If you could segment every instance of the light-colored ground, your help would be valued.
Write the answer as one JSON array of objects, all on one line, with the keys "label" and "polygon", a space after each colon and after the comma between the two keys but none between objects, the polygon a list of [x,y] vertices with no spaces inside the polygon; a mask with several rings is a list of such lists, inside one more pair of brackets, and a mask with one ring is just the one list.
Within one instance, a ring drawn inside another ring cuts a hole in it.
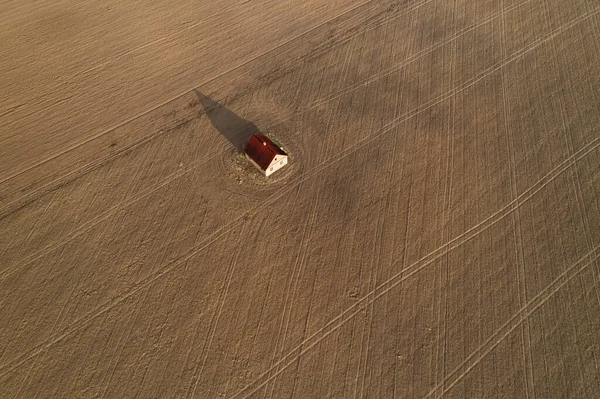
[{"label": "light-colored ground", "polygon": [[[0,397],[373,398],[377,397],[454,398],[600,398],[600,7],[595,0],[562,0],[278,1],[184,1],[27,1],[4,2],[0,21]],[[294,159],[289,171],[265,185],[240,168],[228,139],[211,124],[194,88],[286,145]]]}]

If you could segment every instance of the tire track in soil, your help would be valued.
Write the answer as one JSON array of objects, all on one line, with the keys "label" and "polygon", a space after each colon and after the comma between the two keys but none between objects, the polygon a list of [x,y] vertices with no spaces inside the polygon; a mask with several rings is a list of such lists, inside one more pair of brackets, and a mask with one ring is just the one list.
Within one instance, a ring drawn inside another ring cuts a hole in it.
[{"label": "tire track in soil", "polygon": [[[406,236],[408,233],[408,225],[410,218],[410,207],[408,202],[405,213],[405,219],[406,227],[404,231],[405,237],[403,244],[403,253],[405,253],[407,245],[406,242]],[[410,174],[409,179],[407,192],[408,192],[407,198],[410,200],[412,196],[413,178],[413,173],[409,173]],[[394,393],[393,397],[396,397],[396,392],[395,390],[397,385],[397,378],[398,374],[394,372]],[[402,170],[400,174],[399,181],[404,181],[405,177],[407,173],[403,170]],[[393,234],[392,243],[395,245],[397,241],[396,233]],[[395,343],[395,347],[398,348],[398,338]]]},{"label": "tire track in soil", "polygon": [[[389,183],[392,179],[394,168],[392,168],[396,160],[395,156],[399,138],[397,135],[392,135],[392,150],[389,156],[388,164],[385,170],[386,182],[385,187],[389,187]],[[391,206],[391,199],[383,195],[382,198],[382,207],[378,216],[380,217],[383,211],[384,219]],[[355,379],[354,394],[358,393],[358,387],[359,381],[358,374],[360,370],[360,357],[359,355],[357,366],[357,376]],[[380,242],[385,233],[385,223],[381,222],[379,234],[380,239],[375,242]],[[402,93],[399,95],[395,96],[395,100],[393,110],[398,110],[400,100]],[[397,373],[394,372],[393,396],[396,397],[396,379]],[[371,279],[372,283],[369,285],[371,290],[376,289],[377,275],[375,279]],[[408,41],[415,42],[416,29],[409,30],[413,36]],[[402,167],[400,174],[399,181],[403,180],[405,175],[405,171]],[[411,199],[412,189],[412,174],[411,176],[410,185],[408,198]],[[395,232],[390,238],[392,243],[396,243]],[[380,259],[382,259],[383,244],[380,244]],[[406,219],[408,225],[409,213],[407,209]],[[345,375],[345,381],[348,381],[348,370]],[[398,39],[395,34],[392,40],[397,41]],[[352,342],[355,338],[353,332],[352,337]],[[371,307],[371,313],[374,311],[374,307]],[[378,266],[378,262],[376,261],[373,263]],[[399,346],[395,341],[395,347]],[[350,371],[350,366],[346,368]],[[405,78],[406,73],[402,74]],[[361,384],[361,393],[363,388]],[[369,270],[373,269],[372,265]]]},{"label": "tire track in soil", "polygon": [[206,160],[202,160],[198,162],[192,162],[190,166],[182,170],[178,170],[147,190],[114,205],[96,217],[88,221],[68,234],[64,240],[44,247],[13,267],[4,270],[0,272],[0,281],[4,280],[20,270],[51,252],[62,247],[110,217],[116,212],[132,205],[154,193],[162,188],[202,166],[216,159],[220,155],[215,155]]},{"label": "tire track in soil", "polygon": [[[173,130],[180,126],[183,123],[180,121],[170,125],[167,125],[164,129],[143,138],[106,156],[97,158],[81,167],[72,170],[63,175],[58,178],[44,184],[38,188],[23,196],[3,206],[0,210],[0,220],[19,210],[49,192],[57,190],[74,180],[83,176],[137,149],[152,141],[160,136]],[[44,164],[94,140],[94,138],[74,148],[67,150],[44,162]],[[133,119],[105,132],[105,134],[110,133],[122,126],[136,119]],[[38,167],[34,165],[30,170]],[[10,179],[0,183],[0,185],[4,183]]]},{"label": "tire track in soil", "polygon": [[[270,295],[272,294],[271,289],[274,284],[275,275],[277,274],[277,269],[273,268],[267,279],[269,282],[267,286],[266,293],[262,302],[260,313],[258,326],[256,327],[255,331],[259,331],[265,317],[265,309],[269,301]],[[235,367],[232,367],[227,380],[227,383],[222,395],[225,396],[227,392],[229,392],[231,383],[235,378],[233,371]],[[294,191],[293,199],[289,199],[292,204],[299,200],[300,196],[299,197],[300,192],[306,192],[299,185]],[[241,356],[240,351],[241,344],[239,341],[236,346],[234,359],[237,359]],[[289,300],[289,287],[291,283],[291,279],[290,282],[287,286],[286,295],[284,302],[284,312],[287,305],[287,301]],[[275,343],[277,349],[277,345],[281,337],[282,323],[280,323],[279,329]],[[255,334],[251,347],[256,347],[258,334]],[[304,229],[301,237],[300,248],[303,244],[304,234]],[[273,354],[273,359],[276,359],[276,349]],[[292,268],[292,273],[291,278],[296,271]],[[245,365],[249,364],[246,360]]]},{"label": "tire track in soil", "polygon": [[[26,244],[30,239],[34,231],[36,231],[38,226],[40,225],[48,211],[54,203],[57,193],[56,191],[51,193],[50,199],[43,212],[39,215],[38,219],[34,222],[32,227],[27,237],[23,240],[21,244],[17,250],[17,253],[22,253],[23,249],[24,249]],[[15,233],[10,239],[10,244],[6,247],[11,249],[18,237]],[[2,280],[2,275],[4,271],[0,272],[0,280]]]},{"label": "tire track in soil", "polygon": [[[308,326],[310,319],[311,314],[310,313],[311,308],[312,300],[311,300],[308,305],[307,315],[304,324],[303,329],[302,336],[305,336]],[[296,396],[294,394],[296,390],[298,379],[298,374],[296,371],[294,378],[294,382],[292,390],[291,397],[292,397]],[[315,272],[312,279],[312,286],[310,290],[311,293],[314,293],[317,279],[317,277],[316,279],[317,273]],[[300,367],[300,363],[298,360],[297,365],[297,371]]]},{"label": "tire track in soil", "polygon": [[[104,398],[107,394],[110,384],[118,365],[119,360],[123,353],[126,344],[134,328],[137,324],[137,321],[141,313],[142,307],[146,300],[150,290],[149,286],[144,292],[141,300],[137,304],[135,312],[135,316],[132,320],[128,329],[121,335],[108,364],[113,365],[112,369],[109,367],[106,372],[100,383],[100,386],[104,386],[100,399]],[[107,383],[104,383],[105,379]]]},{"label": "tire track in soil", "polygon": [[[372,83],[415,61],[448,43],[481,26],[498,17],[501,13],[496,13],[482,21],[474,24],[440,43],[431,46],[382,73],[377,74],[350,88],[315,102],[303,111],[297,112],[267,127],[272,128],[296,116],[307,112],[319,106],[334,100],[350,92]],[[109,162],[155,139],[163,133],[159,132],[155,134],[129,146],[110,156],[102,159],[98,159],[94,166],[84,167],[72,172],[60,179],[47,184],[27,195],[25,200],[25,204],[21,204],[23,198],[17,200],[0,210],[0,220],[20,208],[14,209],[15,204],[20,207],[25,206],[36,199],[46,191],[56,190],[72,181]],[[185,175],[195,167],[186,169],[183,173],[178,172],[165,179],[165,184],[159,183],[151,190],[145,194],[141,194],[132,201],[124,201],[113,206],[105,213],[74,230],[65,240],[43,248],[25,260],[15,269],[0,273],[0,281],[44,255],[67,243],[76,237],[84,233],[101,221],[105,219],[122,207],[130,205],[163,187],[169,182]],[[507,13],[531,1],[525,0],[524,2],[502,12]],[[419,7],[415,6],[391,19],[395,19]],[[197,167],[216,158],[212,157],[204,162],[191,164]],[[165,128],[166,133],[173,128]],[[428,2],[419,3],[419,6]]]},{"label": "tire track in soil", "polygon": [[[408,245],[408,228],[411,216],[411,210],[410,201],[413,195],[414,174],[410,172],[406,172],[403,167],[398,181],[404,181],[404,179],[408,179],[408,183],[406,208],[404,211],[405,217],[404,221],[405,225],[405,229],[403,231],[404,235],[404,239],[402,242],[403,247],[402,251],[403,255],[402,263],[402,267],[405,268],[405,261]],[[411,36],[410,38],[411,42],[417,42],[417,29],[410,29]],[[398,374],[394,373],[394,394],[397,384],[397,378]],[[404,79],[408,79],[406,70],[404,70],[402,78]],[[393,272],[393,259],[389,268]],[[396,244],[397,240],[395,233],[394,236],[393,243]],[[397,105],[400,100],[399,96],[396,103],[396,109],[398,109]],[[398,338],[395,343],[398,347]]]},{"label": "tire track in soil", "polygon": [[[592,11],[572,20],[545,37],[539,39],[507,59],[489,68],[475,78],[460,86],[441,95],[418,108],[395,119],[374,134],[339,152],[337,156],[316,166],[312,171],[307,171],[291,182],[289,188],[271,196],[250,212],[245,213],[216,231],[198,245],[192,248],[186,254],[171,262],[165,267],[147,278],[138,282],[121,294],[69,325],[58,334],[53,335],[24,354],[0,366],[0,378],[34,356],[66,338],[100,316],[160,278],[174,270],[186,261],[203,250],[226,234],[234,227],[236,222],[247,219],[251,214],[255,214],[261,209],[269,206],[298,185],[333,165],[389,132],[397,125],[429,109],[443,101],[454,96],[510,63],[557,36],[564,31],[594,16],[600,12],[600,6]],[[468,235],[490,220],[514,205],[514,201],[457,237],[430,255],[447,247],[459,240],[465,242],[473,237]],[[400,280],[374,297],[375,292],[369,294],[356,303],[361,304],[372,295],[374,301],[403,280]],[[306,341],[310,340],[315,334],[320,334],[334,321],[342,317],[357,305],[353,306],[312,335]],[[600,137],[580,150],[587,149],[586,154],[597,147]],[[419,260],[408,269],[416,268],[406,278],[417,272],[428,264],[418,265]],[[382,283],[379,287],[389,284],[407,271],[401,271],[387,282]],[[541,179],[538,184],[558,169],[558,166]],[[317,343],[313,343],[301,352],[304,353]],[[277,368],[289,355],[287,355],[276,364]],[[304,346],[306,342],[295,348],[291,353]],[[247,390],[247,387],[233,396],[237,396]],[[333,330],[326,333],[319,341],[330,334]],[[549,183],[545,182],[536,192]],[[280,372],[290,365],[286,364]],[[519,198],[523,198],[528,189]],[[486,225],[481,231],[490,227]],[[496,223],[502,216],[492,223]]]},{"label": "tire track in soil", "polygon": [[[167,128],[162,132],[158,132],[105,157],[97,158],[92,162],[72,171],[65,175],[46,184],[32,192],[0,208],[0,220],[43,195],[49,191],[58,189],[69,182],[88,173],[93,170],[123,155],[169,131],[174,128]],[[273,124],[266,125],[266,129],[271,128],[302,114],[336,99],[352,91],[357,90],[396,71],[414,62],[447,44],[484,25],[499,17],[501,13],[495,13],[479,22],[464,29],[455,35],[439,42],[406,59],[392,67],[384,71],[357,83],[348,89],[343,90],[321,100],[317,100],[302,111],[291,113]],[[0,185],[13,178],[89,143],[173,101],[178,99],[195,90],[235,70],[235,68],[205,82],[194,88],[136,116],[97,135],[44,161],[40,165],[35,165],[24,171],[1,182]],[[347,37],[328,49],[328,51],[380,26],[384,23],[394,20],[434,0],[425,0],[404,10],[400,14],[385,20],[374,26]],[[504,13],[512,11],[528,3],[533,0],[524,0],[523,2],[508,9]]]},{"label": "tire track in soil", "polygon": [[[306,256],[308,243],[309,242],[316,216],[319,193],[317,192],[314,196],[302,234],[298,253],[288,285],[284,302],[284,307],[275,345],[275,350],[272,357],[271,364],[275,364],[276,357],[283,355],[284,350],[291,318],[293,304]],[[299,184],[296,194],[296,200],[301,191],[306,192],[312,192],[312,188],[318,187],[319,181],[323,179],[317,178],[307,190],[302,190]],[[275,390],[276,382],[274,380],[272,385],[265,388],[265,397],[272,398]],[[330,109],[328,113],[327,123],[325,129],[328,130],[334,110]],[[327,153],[327,143],[325,143],[323,151]],[[323,89],[322,83],[319,87],[319,91]]]},{"label": "tire track in soil", "polygon": [[[440,265],[438,292],[439,290],[438,305],[437,334],[434,365],[434,384],[437,385],[439,380],[446,378],[446,350],[447,346],[446,337],[446,322],[448,319],[448,310],[447,306],[448,296],[448,291],[443,289],[447,284],[449,276],[449,268],[448,270],[449,258],[447,253]],[[452,195],[452,176],[454,168],[454,141],[456,114],[456,99],[452,97],[450,106],[451,110],[448,125],[447,159],[446,166],[446,178],[444,184],[444,193],[442,217],[444,221],[448,221],[447,225],[442,228],[442,243],[450,240],[450,232],[451,228],[448,218]],[[457,47],[454,41],[451,48],[450,83],[450,87],[454,87],[455,83],[455,65],[458,61]],[[453,1],[454,18],[457,7],[457,0]],[[501,6],[502,17],[506,11]]]},{"label": "tire track in soil", "polygon": [[588,267],[598,260],[600,256],[600,245],[598,245],[575,263],[569,267],[554,280],[543,290],[528,302],[508,321],[493,334],[462,363],[453,370],[444,381],[433,388],[425,398],[428,398],[441,390],[441,398],[447,393],[458,383],[491,352],[511,333],[522,324],[535,312],[548,301],[563,287],[575,277]]},{"label": "tire track in soil", "polygon": [[[63,315],[70,309],[69,307],[73,301],[72,299],[75,297],[78,290],[79,283],[84,279],[84,275],[79,275],[76,282],[72,286],[72,288],[68,298],[65,304],[59,313],[51,328],[51,333],[56,333],[59,329],[61,322],[64,320]],[[39,367],[38,364],[42,363],[47,358],[48,354],[48,349],[40,352],[32,363],[31,367],[27,374],[27,377],[23,380],[23,384],[19,392],[20,393],[21,391],[26,392],[28,388],[32,382],[28,383],[29,377],[34,369],[37,371]],[[35,371],[33,374],[35,375]]]},{"label": "tire track in soil", "polygon": [[[52,326],[51,330],[52,334],[56,334],[59,329],[60,325],[64,319],[63,315],[69,310],[78,291],[79,284],[83,279],[84,281],[84,277],[81,273],[78,277],[76,282],[72,286],[71,293],[69,294],[69,298],[66,302]],[[39,368],[38,364],[43,364],[44,360],[48,357],[48,348],[40,353],[35,359],[32,364],[28,377],[24,380],[22,390],[26,393],[28,386],[27,381],[32,370],[37,370],[33,374],[35,375]]]},{"label": "tire track in soil", "polygon": [[[299,249],[286,292],[286,297],[284,301],[284,307],[275,345],[275,350],[272,357],[271,364],[276,364],[276,358],[282,356],[284,350],[289,328],[294,300],[297,294],[297,288],[303,268],[310,238],[316,217],[319,193],[317,192],[314,197],[303,231],[301,240],[299,245]],[[265,387],[268,393],[268,397],[272,399],[277,381],[273,381],[270,387]],[[316,181],[311,187],[317,187]],[[297,192],[304,191],[299,188]]]},{"label": "tire track in soil", "polygon": [[[73,171],[59,179],[51,182],[30,193],[26,196],[18,199],[0,209],[0,220],[6,217],[22,207],[27,205],[47,192],[59,189],[70,182],[85,175],[90,172],[152,141],[162,135],[171,131],[182,122],[178,122],[173,126],[167,127],[106,157],[98,159],[91,163]],[[69,242],[76,237],[84,233],[119,209],[129,206],[158,190],[172,181],[185,175],[194,169],[216,159],[216,155],[202,162],[192,162],[192,166],[183,171],[177,171],[145,192],[138,195],[130,200],[117,203],[104,213],[81,226],[72,232],[65,240],[43,248],[23,261],[20,266],[15,269],[0,273],[0,280],[4,279],[42,256]],[[415,57],[410,57],[391,70],[384,74],[376,74],[374,78],[368,78],[361,83],[355,85],[349,90],[344,90],[314,102],[307,108],[299,112],[295,112],[281,120],[266,127],[270,129],[292,118],[303,114],[317,107],[335,100],[348,93],[370,84],[419,59],[423,56],[442,46],[444,42],[439,45],[433,45],[426,51],[420,53]],[[483,22],[462,33],[463,34],[487,22]],[[400,18],[405,12],[393,19]],[[430,1],[426,1],[418,4],[422,5]],[[419,7],[414,7],[407,11],[411,11]],[[454,40],[462,35],[458,35],[452,39]],[[376,25],[373,29],[380,25]]]},{"label": "tire track in soil", "polygon": [[[570,176],[577,203],[577,207],[580,215],[587,247],[590,252],[594,247],[587,209],[584,199],[578,168],[575,164],[571,163],[571,171]],[[567,123],[567,119],[566,115],[568,112],[563,96],[557,96],[557,100],[559,104],[562,132],[564,131],[567,150],[569,155],[574,154],[573,132],[571,128]],[[551,45],[553,57],[551,61],[554,72],[558,77],[561,87],[571,89],[570,85],[565,84],[565,78],[557,63],[559,53],[554,42]],[[600,303],[600,286],[596,272],[599,263],[597,259],[591,263],[595,264],[591,276],[597,301]],[[544,15],[547,28],[551,29],[550,5],[548,4],[548,0],[544,0]],[[581,357],[581,353],[577,350],[580,375],[585,375],[583,368],[584,361]],[[585,277],[580,275],[580,282],[582,290],[585,289]],[[575,340],[580,341],[576,328],[575,333]],[[547,358],[543,359],[547,369]],[[586,307],[586,317],[590,313]],[[589,326],[592,330],[595,327]]]},{"label": "tire track in soil", "polygon": [[[598,20],[594,20],[589,22],[592,26],[592,33],[595,37],[595,43],[600,43],[600,21]],[[598,260],[596,263],[596,270],[599,276],[600,276],[600,263]],[[597,296],[598,302],[600,305],[600,295],[597,289]],[[596,94],[597,101],[600,100],[600,94]],[[600,47],[596,46],[596,51],[600,51]],[[586,218],[590,218],[589,217],[586,211]],[[596,368],[600,370],[600,367],[596,366],[598,367]],[[587,208],[586,206],[586,210],[587,212]]]},{"label": "tire track in soil", "polygon": [[[197,388],[208,357],[210,348],[212,344],[221,314],[227,298],[227,296],[240,255],[242,247],[239,242],[245,237],[244,233],[248,224],[246,220],[242,224],[236,245],[236,250],[228,268],[225,280],[221,289],[218,301],[218,306],[213,315],[210,322],[209,332],[202,350],[199,352],[195,367],[192,374],[192,378],[186,392],[186,397],[194,397]],[[202,362],[199,361],[200,356],[202,356]],[[190,389],[193,387],[190,395]]]},{"label": "tire track in soil", "polygon": [[[508,152],[508,162],[510,173],[510,179],[511,197],[514,199],[518,198],[517,187],[517,169],[515,159],[514,139],[510,125],[510,109],[507,90],[508,82],[507,70],[503,70],[501,74],[504,128],[504,131],[507,142]],[[521,221],[519,211],[517,208],[511,215],[511,222],[513,233],[515,249],[516,271],[516,275],[519,295],[518,296],[519,305],[522,309],[527,300],[527,290],[525,274],[525,263],[523,253],[523,244],[521,234]],[[524,383],[526,398],[533,396],[535,399],[535,391],[533,375],[533,357],[531,353],[531,343],[529,323],[525,321],[522,326],[521,334],[523,369],[525,372],[525,379]],[[506,18],[503,16],[501,20],[501,52],[503,59],[507,53],[506,46]],[[504,0],[500,3],[504,8]]]},{"label": "tire track in soil", "polygon": [[[583,198],[583,193],[580,179],[578,169],[574,163],[571,163],[571,169],[570,178],[577,203],[577,207],[581,216],[581,223],[583,227],[583,233],[585,237],[587,249],[591,251],[594,246],[593,240],[590,235],[592,230],[589,225],[586,205]],[[567,115],[568,111],[564,100],[565,96],[556,96],[560,115],[561,130],[564,134],[565,144],[569,155],[575,153],[573,139],[573,132],[571,127],[567,122]],[[552,68],[560,83],[560,87],[564,87],[574,95],[571,90],[571,86],[565,83],[565,78],[564,74],[559,67],[557,61],[559,54],[555,42],[551,42],[551,49],[552,53],[551,62]],[[551,29],[551,19],[550,6],[547,0],[543,0],[543,4],[544,20],[548,28]],[[596,273],[592,273],[592,278],[597,300],[600,302],[598,278]],[[582,286],[585,285],[585,277],[580,276]],[[593,263],[596,265],[595,270],[599,264],[596,259]],[[579,364],[583,364],[581,357]]]},{"label": "tire track in soil", "polygon": [[[237,340],[235,344],[235,349],[231,351],[232,355],[231,367],[229,368],[229,372],[227,378],[225,378],[226,382],[224,389],[220,389],[218,395],[221,396],[225,396],[228,391],[231,384],[237,377],[232,370],[241,369],[245,369],[244,367],[240,367],[241,361],[240,349],[243,345],[242,340]],[[264,279],[268,281],[258,318],[259,320],[258,325],[253,331],[259,331],[265,314],[265,309],[271,294],[271,288],[273,284],[274,276],[278,270],[274,267],[269,275],[269,276]],[[296,190],[293,201],[297,201],[299,190]],[[256,333],[252,342],[252,347],[255,347],[256,343],[256,338],[257,334]],[[246,323],[249,321],[246,318]],[[247,367],[247,362],[245,364]]]},{"label": "tire track in soil", "polygon": [[[382,200],[377,214],[376,235],[374,249],[371,257],[372,263],[368,269],[372,272],[369,278],[371,291],[375,289],[379,275],[378,271],[381,264],[383,249],[383,238],[385,227],[385,221],[389,205],[387,201]],[[360,391],[359,398],[363,397],[369,354],[373,318],[374,314],[374,304],[371,304],[370,309],[366,310],[369,322],[365,322],[365,328],[368,328],[368,336],[365,347],[364,364],[362,368],[362,373],[360,373],[361,368],[360,363],[360,355],[359,362],[357,369],[357,387],[360,380]],[[394,156],[396,153],[397,137],[393,136],[392,140],[391,151],[385,167],[383,169],[385,172],[391,170],[394,162]],[[391,173],[385,173],[384,187],[389,187],[389,183],[391,178]],[[359,391],[357,388],[355,391],[355,398]],[[361,356],[364,348],[361,345]]]},{"label": "tire track in soil", "polygon": [[[363,334],[361,342],[355,379],[356,385],[354,392],[354,397],[363,397],[363,393],[367,377],[367,373],[373,371],[367,368],[369,360],[374,313],[374,306],[372,305],[367,309],[365,309]],[[375,289],[377,283],[379,267],[381,264],[382,246],[382,242],[381,238],[384,230],[383,215],[385,214],[386,202],[382,200],[377,215],[375,235],[376,233],[376,237],[370,264],[367,268],[369,271],[369,291]],[[392,143],[392,151],[388,156],[386,166],[382,169],[385,174],[384,187],[389,187],[390,173],[385,173],[391,169],[396,151],[397,136],[393,134]],[[400,96],[396,96],[396,107],[393,109],[398,109],[397,105]],[[362,122],[359,131],[367,131],[371,129],[363,129]],[[374,64],[372,59],[369,63],[371,69]],[[381,173],[376,174],[381,176]]]},{"label": "tire track in soil", "polygon": [[[576,196],[579,211],[582,217],[582,223],[584,227],[584,233],[589,251],[593,246],[593,240],[591,237],[591,230],[589,222],[589,218],[583,195],[581,180],[578,169],[575,165],[571,165],[571,178]],[[563,97],[559,96],[558,100],[560,107],[562,130],[565,134],[566,143],[569,155],[575,154],[573,139],[573,132],[571,128],[567,123],[567,119],[566,115],[568,111]],[[555,73],[560,78],[561,87],[570,88],[565,82],[565,78],[557,63],[559,53],[554,42],[552,42],[552,50],[553,52],[552,63]],[[550,7],[548,0],[544,0],[544,8],[545,20],[549,30],[551,26]],[[600,286],[596,273],[592,273],[597,299],[600,304]],[[598,269],[598,262],[596,262],[596,269]],[[571,94],[575,97],[575,93]]]},{"label": "tire track in soil", "polygon": [[[162,102],[156,106],[144,111],[117,124],[79,143],[73,145],[64,150],[45,159],[32,166],[0,180],[0,185],[30,170],[38,167],[56,158],[81,146],[99,138],[110,132],[155,110],[175,100],[184,96],[195,89],[214,81],[238,69],[283,47],[336,20],[374,1],[375,0],[366,0],[356,5],[348,10],[329,19],[283,42],[211,78],[193,87]],[[434,0],[422,0],[418,5],[423,5]],[[17,120],[15,123],[21,121]],[[2,212],[0,209],[0,216]],[[39,112],[47,110],[45,109]]]},{"label": "tire track in soil", "polygon": [[[169,319],[173,314],[173,308],[177,299],[177,296],[182,292],[177,290],[172,296],[172,298],[168,308],[169,310],[165,319],[164,324],[165,325],[169,324]],[[151,367],[147,364],[145,368],[144,373],[139,384],[140,388],[144,383],[147,377],[148,373]],[[166,329],[161,327],[158,336],[155,340],[156,342],[160,342]],[[164,298],[164,289],[160,294],[160,299]],[[139,396],[139,388],[138,386],[138,391],[135,396]],[[147,291],[151,291],[149,286]]]},{"label": "tire track in soil", "polygon": [[[73,77],[82,74],[86,74],[92,71],[114,63],[114,61],[128,56],[139,51],[140,50],[153,45],[178,36],[186,32],[203,24],[204,22],[204,18],[202,21],[196,22],[178,29],[178,30],[154,40],[124,51],[118,54],[113,58],[90,67],[83,71],[73,74]],[[210,15],[206,16],[206,20],[214,17],[219,13],[225,14],[245,3],[235,3],[227,9],[222,8]],[[223,3],[225,0],[218,0],[217,3]]]},{"label": "tire track in soil", "polygon": [[507,216],[511,215],[514,210],[526,203],[536,194],[570,168],[570,162],[577,162],[583,159],[590,153],[600,147],[600,137],[588,144],[577,153],[576,159],[567,159],[554,169],[548,173],[515,200],[484,220],[396,274],[381,284],[373,291],[359,299],[357,303],[347,309],[309,337],[278,361],[276,365],[265,371],[260,377],[230,398],[235,398],[241,395],[249,397],[277,375],[269,375],[277,366],[280,373],[297,360],[301,356],[347,322],[353,318],[369,304],[385,294],[400,283],[423,269],[434,262],[491,227]]}]

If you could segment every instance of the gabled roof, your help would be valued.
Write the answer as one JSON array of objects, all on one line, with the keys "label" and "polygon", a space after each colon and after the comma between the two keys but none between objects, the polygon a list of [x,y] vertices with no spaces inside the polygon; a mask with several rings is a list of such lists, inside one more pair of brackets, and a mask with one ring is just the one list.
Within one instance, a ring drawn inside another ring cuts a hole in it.
[{"label": "gabled roof", "polygon": [[245,147],[245,152],[262,170],[266,170],[277,155],[288,156],[285,152],[271,141],[268,137],[261,135],[253,135]]}]

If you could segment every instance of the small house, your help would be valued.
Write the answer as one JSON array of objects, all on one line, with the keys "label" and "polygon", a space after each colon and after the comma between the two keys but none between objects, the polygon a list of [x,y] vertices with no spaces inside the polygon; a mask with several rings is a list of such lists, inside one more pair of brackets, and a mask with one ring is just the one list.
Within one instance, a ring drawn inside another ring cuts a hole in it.
[{"label": "small house", "polygon": [[263,135],[253,135],[248,142],[245,148],[246,157],[266,176],[268,176],[288,164],[288,156],[280,147],[275,144],[267,137]]}]

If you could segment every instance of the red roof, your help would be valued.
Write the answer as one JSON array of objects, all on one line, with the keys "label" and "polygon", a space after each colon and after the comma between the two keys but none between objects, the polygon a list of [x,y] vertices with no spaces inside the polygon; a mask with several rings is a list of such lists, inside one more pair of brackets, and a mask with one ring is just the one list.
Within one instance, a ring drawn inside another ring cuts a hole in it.
[{"label": "red roof", "polygon": [[262,170],[266,170],[273,160],[276,155],[288,156],[285,152],[271,141],[268,137],[261,135],[253,135],[250,139],[245,148],[245,153],[255,162],[260,166]]}]

